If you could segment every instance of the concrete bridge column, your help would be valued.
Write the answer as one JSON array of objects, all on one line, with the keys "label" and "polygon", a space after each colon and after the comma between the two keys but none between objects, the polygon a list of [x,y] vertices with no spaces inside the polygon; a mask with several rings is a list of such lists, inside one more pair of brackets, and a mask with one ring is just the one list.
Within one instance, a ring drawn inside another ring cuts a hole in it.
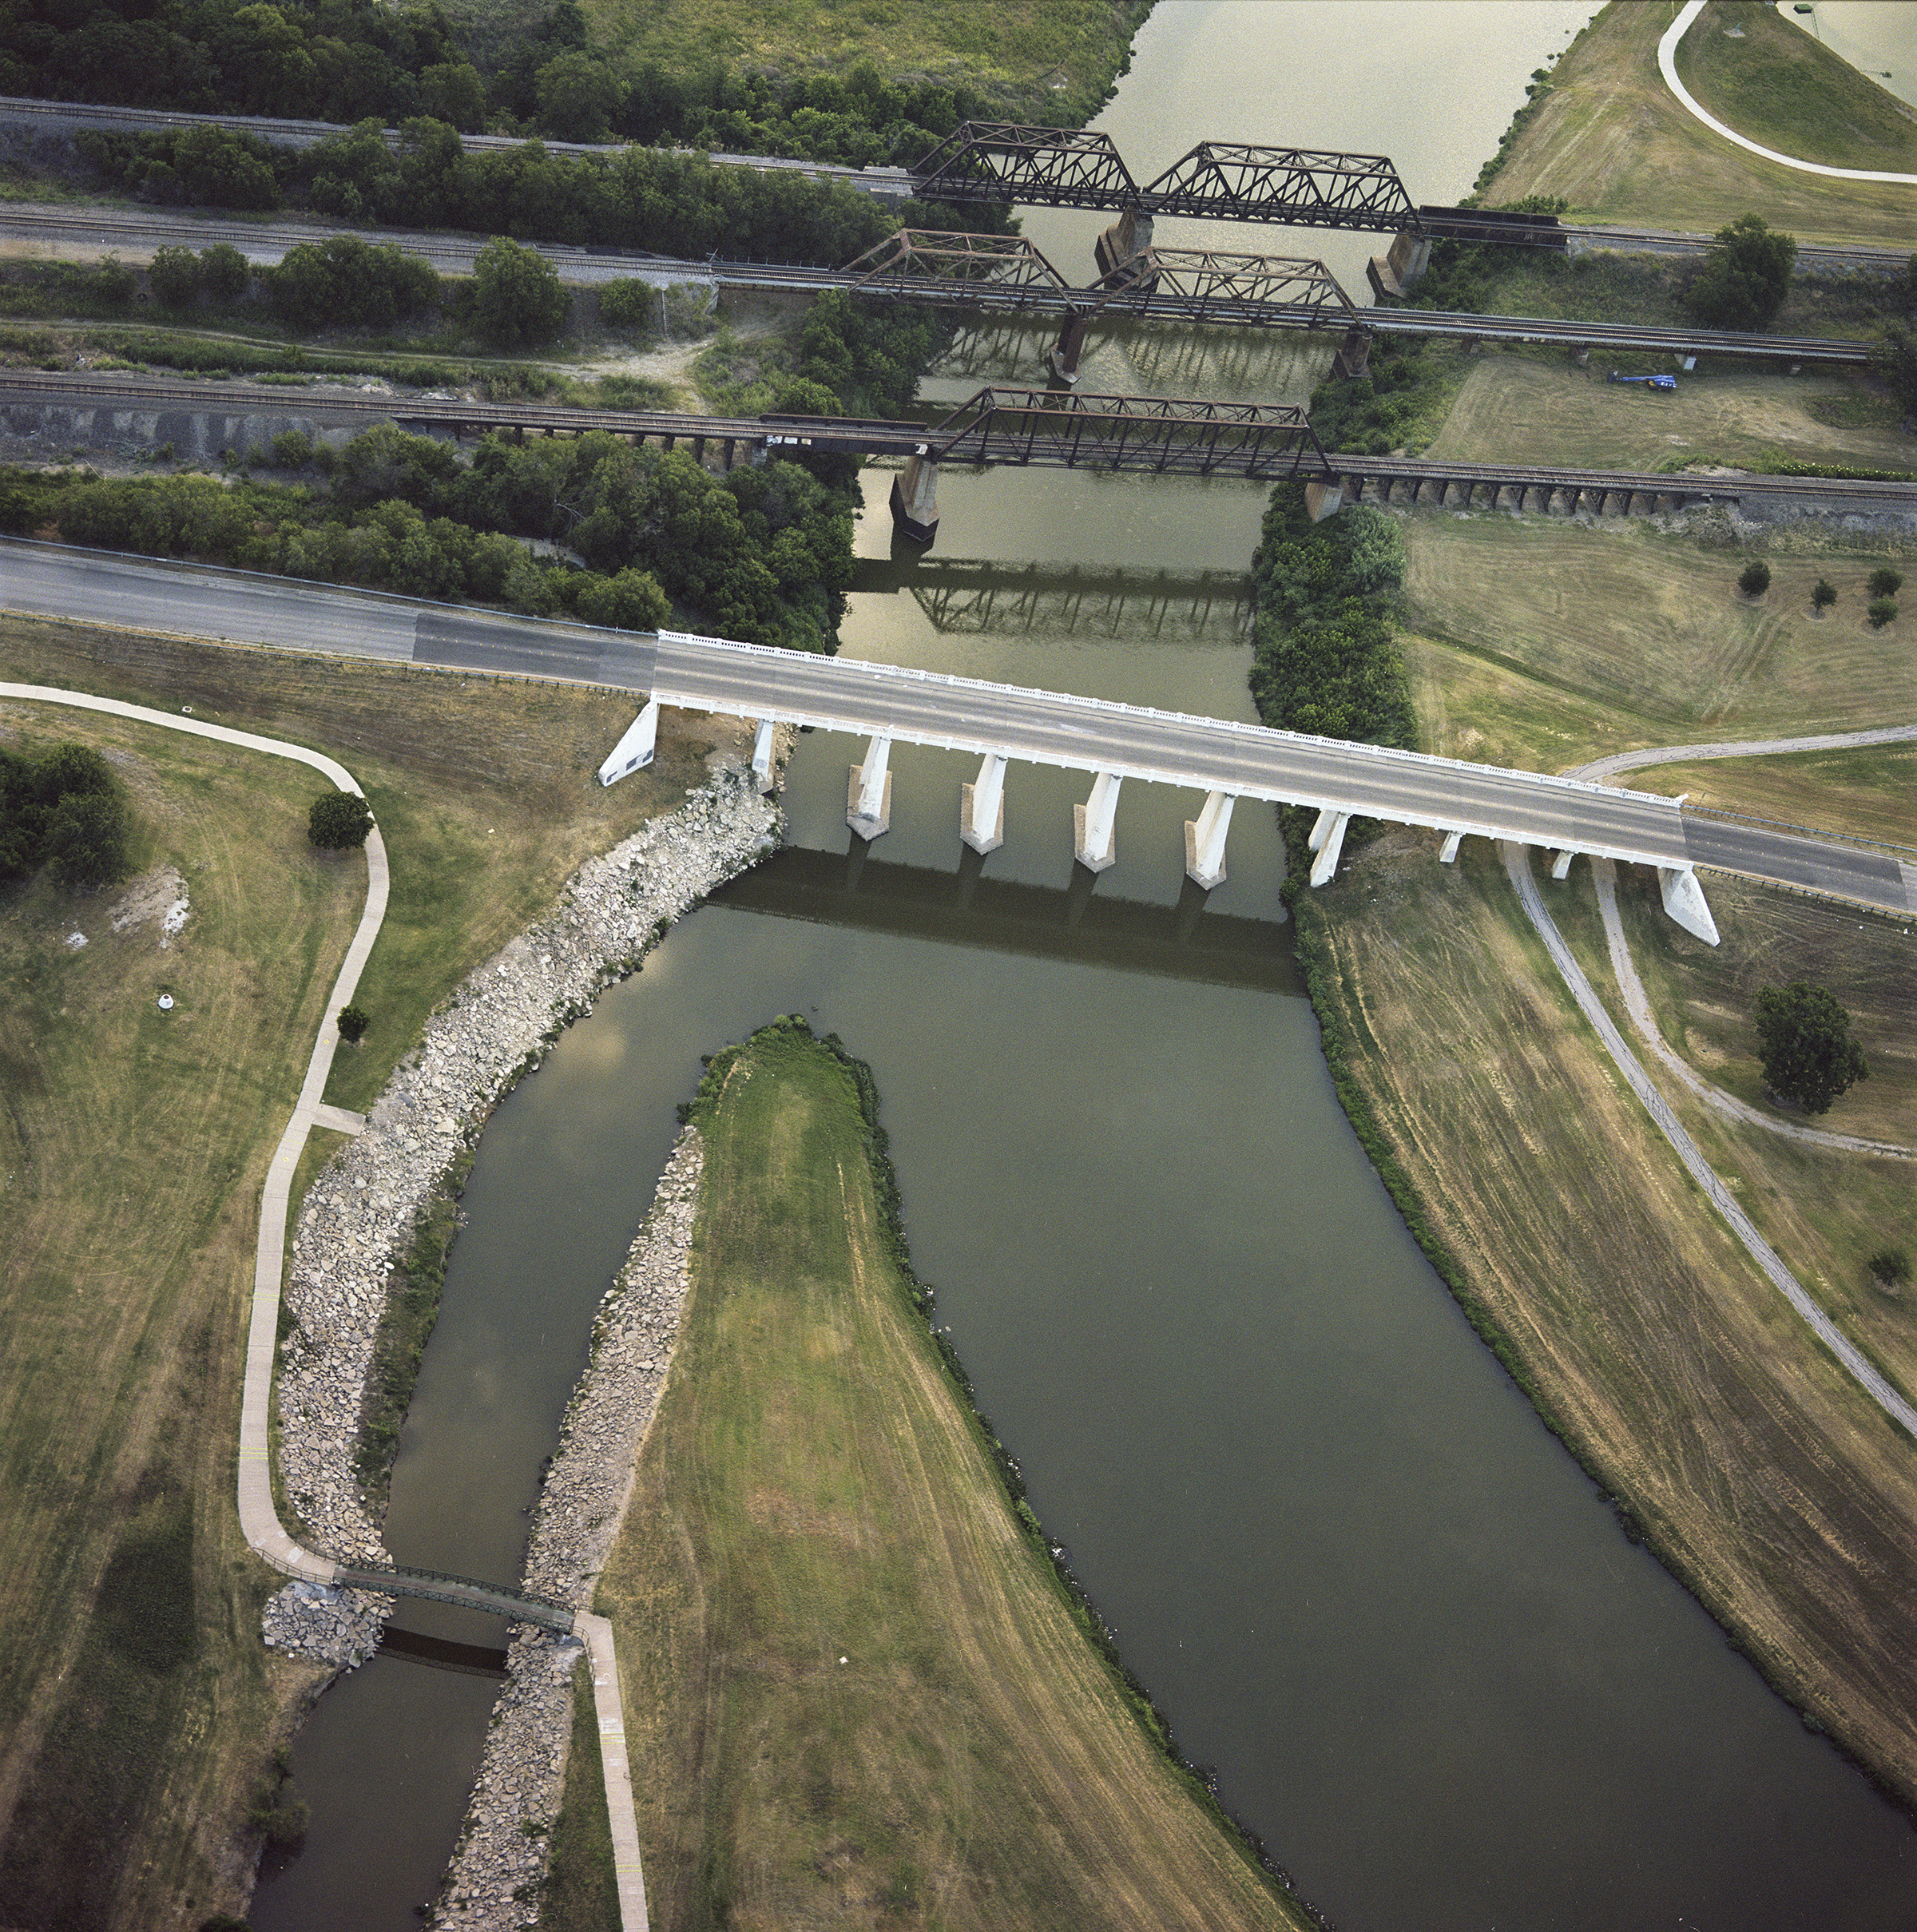
[{"label": "concrete bridge column", "polygon": [[655,753],[660,704],[657,697],[649,700],[600,768],[597,774],[602,787],[608,787],[634,772],[652,764]]},{"label": "concrete bridge column", "polygon": [[1343,478],[1335,477],[1312,478],[1305,486],[1305,506],[1312,522],[1321,521],[1338,511],[1343,506],[1344,499],[1344,484]]},{"label": "concrete bridge column", "polygon": [[930,547],[935,536],[939,514],[937,501],[938,466],[927,446],[922,445],[907,460],[905,469],[895,479],[891,494],[891,510],[895,529],[911,541]]},{"label": "concrete bridge column", "polygon": [[1095,258],[1101,276],[1110,277],[1125,264],[1152,245],[1153,225],[1152,217],[1135,208],[1128,208],[1101,234],[1095,246]]},{"label": "concrete bridge column", "polygon": [[1575,366],[1581,367],[1589,367],[1592,345],[1587,343],[1577,343],[1573,345],[1571,351],[1571,360]]},{"label": "concrete bridge column", "polygon": [[891,740],[889,735],[881,733],[872,738],[863,764],[850,768],[847,819],[851,829],[869,842],[889,830],[892,784],[887,764]]},{"label": "concrete bridge column", "polygon": [[1355,379],[1367,375],[1369,349],[1371,345],[1371,331],[1355,323],[1347,331],[1332,362],[1332,373],[1341,379]]},{"label": "concrete bridge column", "polygon": [[1714,946],[1720,943],[1720,934],[1693,869],[1689,867],[1657,868],[1664,910],[1679,926]]},{"label": "concrete bridge column", "polygon": [[1333,877],[1341,854],[1342,843],[1352,815],[1327,807],[1320,811],[1308,843],[1316,856],[1309,876],[1309,884],[1314,887],[1322,887]]},{"label": "concrete bridge column", "polygon": [[1224,860],[1226,839],[1236,795],[1220,791],[1210,791],[1197,821],[1185,822],[1186,875],[1195,883],[1208,891],[1224,882],[1226,876]]},{"label": "concrete bridge column", "polygon": [[760,720],[757,726],[751,763],[751,768],[759,791],[763,793],[770,792],[773,787],[772,772],[772,744],[776,720],[769,717]]},{"label": "concrete bridge column", "polygon": [[1077,384],[1079,360],[1089,324],[1089,316],[1076,311],[1067,315],[1062,324],[1058,335],[1049,358],[1050,370],[1056,379],[1068,384]]},{"label": "concrete bridge column", "polygon": [[1566,848],[1558,852],[1552,866],[1550,875],[1554,880],[1562,882],[1567,879],[1570,867],[1576,855],[1575,850]]},{"label": "concrete bridge column", "polygon": [[1455,863],[1464,834],[1460,831],[1455,831],[1447,834],[1439,855],[1440,863],[1447,865]]},{"label": "concrete bridge column", "polygon": [[1102,872],[1115,862],[1115,813],[1121,778],[1102,771],[1096,776],[1091,794],[1085,804],[1074,807],[1075,856],[1079,863],[1093,873]]},{"label": "concrete bridge column", "polygon": [[963,843],[982,855],[997,849],[1003,843],[1005,810],[1004,785],[1007,760],[1002,755],[986,754],[975,781],[962,786],[960,835]]}]

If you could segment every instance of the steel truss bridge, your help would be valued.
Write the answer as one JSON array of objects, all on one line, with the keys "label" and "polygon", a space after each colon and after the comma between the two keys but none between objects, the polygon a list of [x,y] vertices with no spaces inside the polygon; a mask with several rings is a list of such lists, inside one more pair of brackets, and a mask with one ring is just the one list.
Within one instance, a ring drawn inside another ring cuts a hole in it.
[{"label": "steel truss bridge", "polygon": [[902,228],[839,270],[714,261],[710,277],[722,286],[815,292],[843,290],[872,299],[911,300],[996,315],[1060,314],[1066,332],[1108,319],[1250,327],[1356,329],[1379,333],[1695,355],[1701,354],[1863,366],[1869,363],[1870,344],[1846,339],[1782,337],[1703,329],[1356,305],[1320,259],[1148,246],[1090,286],[1073,285],[1034,244],[1022,237]]},{"label": "steel truss bridge", "polygon": [[654,411],[372,395],[359,392],[0,369],[0,413],[10,405],[72,409],[76,417],[60,433],[76,442],[149,441],[160,419],[169,419],[165,439],[194,449],[193,419],[204,419],[208,454],[261,442],[275,426],[395,421],[456,434],[608,433],[627,440],[781,454],[808,451],[928,458],[951,466],[1026,466],[1343,482],[1352,495],[1387,489],[1502,490],[1672,504],[1778,498],[1909,513],[1917,510],[1917,484],[1782,476],[1629,473],[1526,464],[1475,464],[1324,452],[1303,411],[1268,406],[1093,395],[999,387],[984,388],[936,424],[791,416],[720,418]]}]

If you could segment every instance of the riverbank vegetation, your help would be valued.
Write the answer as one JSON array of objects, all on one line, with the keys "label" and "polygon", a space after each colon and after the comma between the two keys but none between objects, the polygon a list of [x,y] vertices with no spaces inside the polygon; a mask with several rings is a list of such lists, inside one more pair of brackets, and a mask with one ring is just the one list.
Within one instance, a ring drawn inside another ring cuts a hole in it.
[{"label": "riverbank vegetation", "polygon": [[[1917,1495],[1907,1442],[1831,1363],[1708,1209],[1588,1033],[1518,906],[1497,855],[1468,842],[1455,869],[1438,867],[1433,836],[1389,828],[1354,852],[1334,885],[1296,895],[1299,943],[1342,1098],[1421,1241],[1502,1361],[1618,1506],[1629,1532],[1648,1541],[1784,1693],[1907,1803],[1917,1778],[1894,1661],[1917,1636],[1901,1525]],[[1805,532],[1766,538],[1773,587],[1760,607],[1726,594],[1741,556],[1708,517],[1701,536],[1665,535],[1638,522],[1597,528],[1415,515],[1406,520],[1404,653],[1423,750],[1553,771],[1630,745],[1900,723],[1901,659],[1866,621],[1861,599],[1884,555]],[[1873,1073],[1822,1125],[1905,1143],[1917,1096],[1917,1022],[1903,925],[1713,877],[1709,888],[1725,942],[1707,949],[1664,917],[1654,879],[1625,867],[1619,886],[1627,932],[1665,1036],[1709,1080],[1760,1106],[1749,1014],[1756,985],[1800,977],[1828,984],[1853,1014]],[[1871,1254],[1917,1237],[1907,1164],[1808,1146],[1714,1114],[1661,1077],[1672,1105],[1786,1262],[1895,1384],[1917,1390],[1917,1319],[1868,1267]],[[1811,793],[1752,788],[1761,761],[1725,768],[1719,788],[1743,809],[1824,822],[1909,839],[1902,748],[1820,756]],[[1546,903],[1627,1036],[1588,870],[1581,864]],[[1818,578],[1837,580],[1848,622],[1813,614]],[[1672,767],[1629,781],[1673,791],[1709,776]]]},{"label": "riverbank vegetation", "polygon": [[[1657,7],[1613,4],[1604,8],[1569,47],[1496,172],[1479,186],[1486,205],[1501,206],[1534,194],[1563,196],[1575,218],[1712,233],[1752,210],[1796,239],[1874,244],[1908,251],[1910,189],[1896,184],[1824,179],[1764,161],[1709,131],[1672,95],[1657,67],[1657,46],[1672,16]],[[1717,86],[1715,73],[1768,46],[1771,30],[1793,38],[1790,120],[1834,129],[1877,126],[1887,104],[1909,139],[1909,121],[1875,83],[1760,4],[1730,10],[1720,0],[1688,32],[1680,53],[1679,73],[1707,107]],[[1764,115],[1746,128],[1733,113],[1719,117],[1768,146],[1792,154],[1796,127],[1775,128]],[[1874,156],[1844,165],[1916,173],[1899,149],[1872,137],[1854,150]],[[1743,24],[1743,40],[1728,38],[1726,28]],[[1693,81],[1700,58],[1710,71]]]},{"label": "riverbank vegetation", "polygon": [[[246,1811],[318,1673],[262,1649],[258,1613],[277,1581],[244,1551],[232,1502],[256,1196],[362,903],[363,862],[317,853],[304,831],[312,780],[304,768],[131,724],[11,700],[0,708],[0,742],[54,731],[100,750],[134,797],[133,883],[80,903],[44,876],[0,895],[0,1426],[13,1460],[0,1510],[10,1562],[0,1595],[0,1791],[10,1819],[0,1882],[18,1922],[145,1930],[239,1910],[250,1853]],[[391,905],[361,996],[380,1018],[360,1051],[336,1061],[331,1100],[363,1108],[458,978],[548,907],[566,874],[701,780],[712,727],[668,712],[657,764],[609,792],[592,776],[632,708],[607,694],[470,680],[10,618],[0,622],[0,676],[93,690],[334,750],[366,784],[383,826],[394,870]],[[191,906],[184,930],[161,950],[170,864]],[[145,909],[120,932],[112,924],[133,895]]]},{"label": "riverbank vegetation", "polygon": [[663,1922],[875,1923],[919,1916],[949,1926],[1304,1925],[1306,1921],[1164,1752],[1153,1719],[1088,1636],[1071,1594],[1004,1489],[989,1436],[963,1400],[930,1330],[920,1291],[893,1255],[875,1123],[853,1066],[791,1019],[715,1059],[696,1110],[706,1145],[692,1287],[670,1382],[641,1454],[633,1498],[597,1599],[616,1624],[649,1901]]}]

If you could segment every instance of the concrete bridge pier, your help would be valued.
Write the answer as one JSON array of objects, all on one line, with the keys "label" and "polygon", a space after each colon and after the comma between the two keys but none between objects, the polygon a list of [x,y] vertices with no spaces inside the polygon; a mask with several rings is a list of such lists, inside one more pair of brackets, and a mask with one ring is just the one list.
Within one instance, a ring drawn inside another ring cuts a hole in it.
[{"label": "concrete bridge pier", "polygon": [[883,733],[873,737],[862,764],[850,768],[847,819],[850,827],[863,839],[871,842],[889,830],[892,784],[887,765],[891,737]]},{"label": "concrete bridge pier", "polygon": [[1343,506],[1344,498],[1343,479],[1337,477],[1313,478],[1307,482],[1305,488],[1305,506],[1312,522],[1321,521],[1338,511]]},{"label": "concrete bridge pier", "polygon": [[1224,861],[1226,839],[1236,795],[1220,791],[1210,791],[1197,820],[1185,822],[1186,872],[1189,880],[1207,891],[1216,887],[1227,878]]},{"label": "concrete bridge pier", "polygon": [[1578,343],[1573,345],[1570,353],[1573,364],[1579,367],[1589,367],[1592,345],[1586,343]]},{"label": "concrete bridge pier", "polygon": [[1332,878],[1341,855],[1342,843],[1352,814],[1328,807],[1321,809],[1308,843],[1310,850],[1316,855],[1309,877],[1310,886],[1320,887]]},{"label": "concrete bridge pier", "polygon": [[1554,858],[1550,875],[1554,881],[1562,882],[1567,879],[1570,867],[1576,855],[1574,850],[1567,848],[1560,851]]},{"label": "concrete bridge pier", "polygon": [[1367,265],[1367,278],[1376,297],[1399,299],[1421,279],[1427,268],[1431,244],[1431,237],[1415,229],[1398,232],[1387,255],[1371,257]]},{"label": "concrete bridge pier", "polygon": [[1721,943],[1721,936],[1692,867],[1657,868],[1664,910],[1679,926],[1714,946]]},{"label": "concrete bridge pier", "polygon": [[1448,865],[1454,863],[1457,858],[1464,834],[1462,831],[1454,831],[1447,835],[1439,855],[1440,863]]},{"label": "concrete bridge pier", "polygon": [[1103,771],[1097,774],[1088,802],[1074,807],[1075,858],[1088,871],[1096,874],[1109,867],[1115,861],[1115,812],[1121,778]]},{"label": "concrete bridge pier", "polygon": [[983,760],[977,780],[961,787],[961,837],[964,844],[982,856],[1002,846],[1005,815],[1004,786],[1007,760],[1003,756],[988,754]]},{"label": "concrete bridge pier", "polygon": [[751,764],[751,768],[758,790],[762,793],[769,793],[773,788],[772,770],[773,739],[776,720],[768,717],[760,720],[757,725]]},{"label": "concrete bridge pier", "polygon": [[657,697],[649,700],[598,770],[598,776],[602,787],[608,787],[653,762],[656,750],[660,704]]},{"label": "concrete bridge pier", "polygon": [[1074,311],[1067,315],[1062,324],[1058,335],[1048,359],[1054,378],[1070,386],[1078,383],[1079,360],[1089,324],[1089,315]]},{"label": "concrete bridge pier", "polygon": [[930,548],[935,540],[939,514],[937,500],[938,466],[927,446],[922,445],[907,460],[905,468],[895,479],[891,494],[891,510],[896,530],[911,542]]},{"label": "concrete bridge pier", "polygon": [[1101,234],[1095,246],[1095,258],[1101,276],[1109,278],[1153,244],[1153,218],[1136,208],[1128,208]]},{"label": "concrete bridge pier", "polygon": [[1371,339],[1371,331],[1355,323],[1347,330],[1332,363],[1332,374],[1341,379],[1355,379],[1368,374],[1368,358]]}]

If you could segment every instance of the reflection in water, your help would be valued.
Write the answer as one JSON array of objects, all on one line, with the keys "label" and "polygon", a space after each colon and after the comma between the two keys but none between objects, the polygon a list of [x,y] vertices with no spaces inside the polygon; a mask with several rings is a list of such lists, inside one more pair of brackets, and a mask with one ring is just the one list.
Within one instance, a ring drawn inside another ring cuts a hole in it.
[{"label": "reflection in water", "polygon": [[1251,583],[1242,570],[1130,569],[1121,565],[1093,568],[1066,564],[1012,563],[942,557],[909,545],[884,560],[863,559],[856,566],[851,589],[855,594],[891,595],[907,592],[940,636],[1034,636],[1052,643],[1062,633],[1083,639],[1125,639],[1236,648],[1251,618]]},{"label": "reflection in water", "polygon": [[788,847],[714,894],[715,903],[853,930],[886,933],[1038,958],[1096,963],[1113,969],[1303,997],[1288,941],[1279,924],[1204,910],[1208,894],[1188,879],[1175,907],[1097,896],[1094,875],[1078,866],[1065,890],[986,877],[983,857],[961,844],[954,871],[887,863],[871,858],[872,846],[853,835],[847,854]]}]

